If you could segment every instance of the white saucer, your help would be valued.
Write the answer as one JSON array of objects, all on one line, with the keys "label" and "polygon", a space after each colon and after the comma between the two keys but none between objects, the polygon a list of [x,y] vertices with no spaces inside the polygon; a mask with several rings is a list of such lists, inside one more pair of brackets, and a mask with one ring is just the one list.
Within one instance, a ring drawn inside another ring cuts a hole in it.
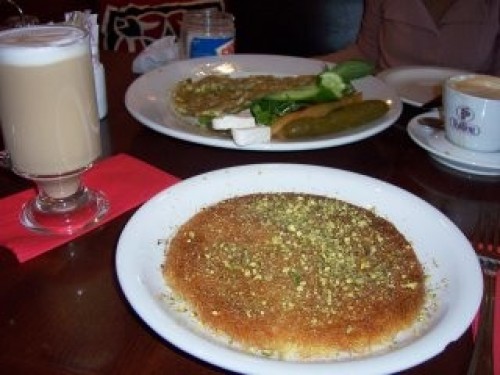
[{"label": "white saucer", "polygon": [[465,71],[443,67],[421,66],[403,66],[387,69],[379,73],[377,77],[396,90],[403,102],[419,107],[423,105],[441,94],[441,88],[444,81],[451,76],[467,73]]},{"label": "white saucer", "polygon": [[421,125],[417,121],[419,117],[438,117],[438,112],[429,112],[415,117],[410,122],[407,129],[409,136],[420,146],[429,152],[431,157],[442,164],[454,169],[471,174],[489,176],[496,176],[500,175],[500,152],[477,152],[464,149],[457,146],[448,141],[444,131]]}]

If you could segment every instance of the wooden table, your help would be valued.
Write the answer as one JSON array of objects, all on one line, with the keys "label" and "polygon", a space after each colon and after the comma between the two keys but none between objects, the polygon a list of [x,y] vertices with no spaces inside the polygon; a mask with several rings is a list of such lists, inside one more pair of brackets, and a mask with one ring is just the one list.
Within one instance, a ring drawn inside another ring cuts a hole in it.
[{"label": "wooden table", "polygon": [[[18,264],[14,256],[5,249],[0,249],[0,370],[6,374],[171,374],[194,375],[227,373],[183,353],[157,336],[138,318],[125,299],[117,282],[114,261],[116,243],[123,228],[133,212],[129,212],[88,234],[23,264]],[[142,126],[129,115],[124,106],[124,92],[135,77],[131,72],[132,55],[104,53],[102,58],[106,68],[109,106],[109,115],[102,123],[104,149],[107,154],[128,153],[172,174],[184,178],[215,169],[236,165],[267,162],[292,162],[322,165],[354,171],[395,184],[426,200],[447,215],[465,234],[470,235],[474,221],[484,211],[499,211],[500,184],[498,179],[477,177],[452,171],[436,163],[407,136],[405,128],[408,118],[416,113],[408,108],[395,125],[378,135],[350,145],[314,151],[286,152],[247,152],[208,147],[189,143],[164,136]],[[451,344],[438,356],[403,374],[464,374],[473,344],[468,330],[458,341]],[[30,183],[3,169],[0,173],[0,197],[29,187]]]}]

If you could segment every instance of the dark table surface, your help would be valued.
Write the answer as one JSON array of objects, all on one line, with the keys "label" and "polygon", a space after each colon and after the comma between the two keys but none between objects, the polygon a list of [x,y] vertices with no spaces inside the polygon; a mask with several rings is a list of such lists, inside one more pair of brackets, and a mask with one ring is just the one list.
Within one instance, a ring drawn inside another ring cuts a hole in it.
[{"label": "dark table surface", "polygon": [[[89,233],[23,264],[19,264],[14,256],[5,248],[0,248],[0,370],[6,374],[157,374],[220,374],[225,372],[178,350],[149,329],[134,312],[125,299],[117,282],[114,260],[117,241],[124,226],[134,212],[130,211]],[[185,178],[211,170],[243,164],[270,162],[288,162],[321,165],[353,171],[392,183],[422,198],[444,213],[469,237],[478,216],[483,212],[500,212],[500,180],[455,172],[438,164],[423,150],[411,141],[406,132],[407,120],[418,112],[414,109],[405,107],[403,114],[396,124],[376,136],[349,145],[312,151],[280,152],[250,152],[201,146],[164,136],[144,127],[129,115],[124,105],[124,93],[136,76],[131,71],[132,55],[104,52],[102,58],[106,68],[109,114],[101,123],[105,155],[127,153],[181,178]],[[403,374],[464,374],[471,355],[472,334],[467,330],[461,338],[447,347],[440,355],[417,367],[407,370]],[[32,186],[28,182],[5,170],[0,170],[0,198]]]}]

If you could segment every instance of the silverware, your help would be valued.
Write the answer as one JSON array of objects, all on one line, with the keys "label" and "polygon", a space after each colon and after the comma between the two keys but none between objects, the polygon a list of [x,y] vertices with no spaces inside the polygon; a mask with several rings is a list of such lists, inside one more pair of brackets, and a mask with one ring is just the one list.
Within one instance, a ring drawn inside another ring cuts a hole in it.
[{"label": "silverware", "polygon": [[481,304],[479,320],[479,329],[477,335],[473,353],[467,375],[485,375],[489,374],[493,375],[493,352],[494,308],[496,277],[497,272],[500,270],[500,213],[495,215],[491,214],[484,214],[480,216],[471,236],[471,240],[478,255],[483,273],[484,285],[483,299]]},{"label": "silverware", "polygon": [[430,117],[424,116],[426,117],[419,117],[417,121],[419,124],[423,125],[442,130],[444,129],[444,121],[439,117]]}]

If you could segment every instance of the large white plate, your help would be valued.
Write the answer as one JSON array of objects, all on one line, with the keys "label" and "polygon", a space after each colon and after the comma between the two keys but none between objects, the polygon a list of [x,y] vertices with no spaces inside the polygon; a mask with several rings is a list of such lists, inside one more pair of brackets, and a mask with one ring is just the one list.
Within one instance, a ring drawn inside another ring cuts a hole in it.
[{"label": "large white plate", "polygon": [[383,131],[397,120],[401,112],[402,105],[395,91],[377,78],[371,77],[358,81],[356,86],[363,92],[365,99],[376,98],[388,101],[391,106],[389,112],[381,118],[360,127],[331,135],[300,140],[281,141],[245,146],[237,146],[228,136],[207,131],[180,117],[173,109],[169,97],[171,89],[178,81],[190,77],[200,77],[207,74],[220,73],[229,73],[234,75],[261,74],[291,75],[310,74],[317,74],[324,68],[325,62],[311,59],[268,55],[228,55],[220,57],[209,57],[175,62],[147,73],[134,81],[126,92],[125,103],[128,110],[142,124],[165,135],[200,144],[225,148],[249,150],[272,151],[283,151],[317,149],[341,145],[361,140]]},{"label": "large white plate", "polygon": [[452,76],[467,73],[461,70],[440,67],[420,66],[405,66],[388,69],[383,71],[376,76],[396,90],[400,96],[402,101],[409,104],[417,106],[421,106],[440,95],[442,91],[442,85],[446,79]]},{"label": "large white plate", "polygon": [[[229,168],[211,172],[185,180],[160,193],[140,208],[128,222],[121,235],[117,246],[116,263],[118,279],[126,297],[139,316],[162,337],[174,345],[198,358],[223,368],[247,374],[301,375],[306,374],[360,374],[364,375],[393,373],[416,365],[441,352],[448,344],[461,336],[475,316],[482,294],[482,280],[480,268],[474,252],[466,238],[449,219],[424,201],[392,185],[354,173],[324,167],[288,164],[262,164]],[[428,275],[428,287],[435,296],[429,308],[429,315],[419,332],[409,336],[404,342],[388,351],[361,358],[312,362],[290,362],[267,358],[245,353],[212,338],[187,316],[171,305],[164,295],[167,291],[162,275],[161,265],[164,260],[165,243],[175,232],[178,227],[202,208],[229,197],[257,192],[279,192],[283,191],[319,194],[344,200],[366,208],[372,208],[395,224],[413,245]]]},{"label": "large white plate", "polygon": [[421,147],[429,152],[430,156],[440,163],[454,169],[467,173],[486,176],[500,176],[500,152],[481,152],[469,150],[456,146],[447,139],[444,130],[435,129],[425,126],[420,125],[417,120],[421,117],[433,117],[437,118],[439,116],[438,112],[431,112],[419,115],[412,119],[408,125],[407,131],[410,137]]}]

